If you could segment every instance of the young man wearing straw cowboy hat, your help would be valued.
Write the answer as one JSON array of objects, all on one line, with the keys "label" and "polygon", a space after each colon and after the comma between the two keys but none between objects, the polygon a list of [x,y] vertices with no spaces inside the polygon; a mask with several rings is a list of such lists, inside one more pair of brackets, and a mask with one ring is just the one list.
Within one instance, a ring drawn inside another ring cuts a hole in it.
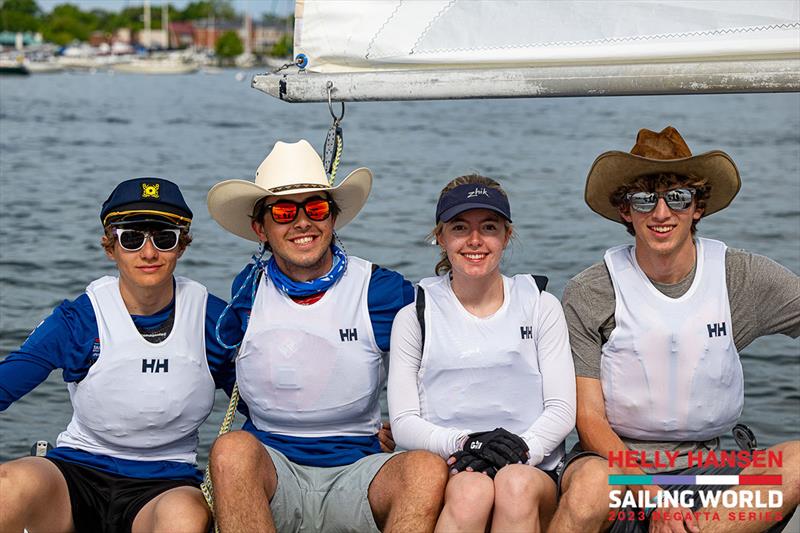
[{"label": "young man wearing straw cowboy hat", "polygon": [[211,517],[198,486],[202,476],[196,465],[198,429],[212,410],[215,387],[224,387],[230,394],[235,378],[230,351],[216,340],[220,334],[227,339],[228,331],[215,333],[215,326],[226,304],[195,281],[173,275],[178,261],[192,240],[189,230],[193,215],[176,184],[164,179],[147,177],[128,180],[118,184],[101,208],[100,218],[105,232],[101,242],[108,258],[116,263],[118,276],[105,276],[91,283],[78,299],[62,302],[30,335],[21,348],[0,361],[0,412],[41,383],[56,368],[62,369],[75,414],[46,457],[27,457],[0,465],[0,531],[100,532],[207,531]]},{"label": "young man wearing straw cowboy hat", "polygon": [[[566,287],[563,300],[577,377],[577,426],[581,445],[569,455],[561,483],[562,498],[551,528],[555,531],[707,531],[761,531],[773,526],[796,507],[800,493],[800,442],[785,442],[768,449],[782,460],[768,465],[744,458],[733,466],[714,467],[714,462],[703,462],[698,452],[720,459],[719,437],[731,431],[742,411],[744,396],[740,351],[758,337],[779,332],[797,338],[800,334],[800,278],[770,259],[694,235],[700,218],[728,207],[740,188],[739,172],[728,154],[717,150],[694,156],[676,129],[668,127],[659,133],[641,129],[631,153],[612,151],[599,155],[588,174],[585,197],[590,208],[601,216],[625,225],[636,243],[608,249],[603,260],[573,278]],[[719,480],[717,487],[698,485],[698,475],[782,475],[781,486],[733,486],[739,481]],[[713,493],[725,486],[742,497],[733,508],[702,506],[699,492]],[[782,504],[766,509],[747,507],[745,495],[767,501],[768,488],[782,491]],[[690,478],[649,477],[653,473],[681,474]],[[667,493],[684,497],[680,505],[665,500]],[[625,479],[609,479],[609,475],[644,476]]]},{"label": "young man wearing straw cowboy hat", "polygon": [[414,299],[411,285],[398,274],[347,254],[334,243],[334,232],[352,220],[364,205],[371,189],[372,173],[366,168],[357,169],[335,187],[329,184],[321,159],[307,141],[290,144],[278,142],[256,171],[255,181],[229,180],[215,185],[208,194],[209,213],[223,228],[242,238],[258,242],[273,255],[266,264],[258,257],[234,280],[232,308],[242,321],[242,342],[236,362],[239,390],[250,411],[243,430],[225,434],[215,442],[209,459],[214,488],[216,520],[223,531],[432,531],[440,509],[447,476],[445,462],[429,452],[382,453],[378,435],[381,426],[379,397],[385,378],[384,363],[393,319],[397,311]]}]

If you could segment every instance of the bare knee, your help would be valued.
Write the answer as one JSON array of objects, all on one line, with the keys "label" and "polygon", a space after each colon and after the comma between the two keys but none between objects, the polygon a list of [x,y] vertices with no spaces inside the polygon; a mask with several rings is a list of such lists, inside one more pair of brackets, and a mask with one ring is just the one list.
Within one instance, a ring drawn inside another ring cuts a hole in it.
[{"label": "bare knee", "polygon": [[209,463],[212,480],[215,486],[222,486],[230,482],[238,485],[244,480],[252,481],[257,480],[263,483],[270,498],[274,494],[277,484],[277,476],[274,464],[263,445],[252,435],[245,431],[234,431],[216,438],[209,455]]},{"label": "bare knee", "polygon": [[[72,529],[72,517],[69,494],[66,482],[57,467],[46,459],[35,457],[27,457],[0,465],[0,530],[22,530],[23,526],[33,526],[41,530],[66,531]],[[47,502],[47,505],[37,505],[41,502]]]},{"label": "bare knee", "polygon": [[51,474],[49,466],[55,467],[45,459],[39,458],[23,458],[8,463],[0,464],[0,509],[13,509],[17,504],[29,502],[34,499],[45,501],[49,500],[57,489],[54,482],[59,480],[57,476],[53,475],[57,470]]},{"label": "bare knee", "polygon": [[604,517],[608,509],[610,491],[614,489],[624,489],[624,487],[608,486],[608,480],[609,470],[607,464],[602,459],[593,457],[584,460],[567,469],[564,475],[563,492],[559,505],[564,507],[574,520],[581,523],[594,521],[599,517]]},{"label": "bare knee", "polygon": [[797,505],[800,500],[800,441],[795,440],[781,443],[770,448],[767,452],[775,452],[782,460],[781,467],[776,469],[775,473],[782,475],[782,488],[784,500],[789,502],[793,505]]},{"label": "bare knee", "polygon": [[[10,493],[10,487],[13,486],[14,478],[13,469],[9,467],[8,463],[0,464],[0,504],[5,503]],[[7,505],[3,505],[4,509]]]},{"label": "bare knee", "polygon": [[234,431],[221,436],[216,439],[209,454],[209,459],[212,475],[221,472],[239,471],[243,472],[250,471],[257,465],[265,460],[270,460],[262,444],[250,433],[243,431]]},{"label": "bare knee", "polygon": [[448,478],[448,469],[445,461],[437,455],[426,451],[417,450],[403,453],[403,460],[402,477],[405,483],[415,485],[425,493],[426,498],[432,497],[441,501]]},{"label": "bare knee", "polygon": [[244,466],[248,463],[253,462],[257,462],[260,458],[261,452],[265,450],[262,445],[254,436],[247,432],[243,431],[234,431],[225,434],[217,438],[214,442],[211,449],[209,457],[212,466],[218,466],[227,468]]},{"label": "bare knee", "polygon": [[485,474],[474,472],[460,472],[450,478],[446,490],[445,503],[447,512],[455,524],[468,524],[477,521],[486,521],[491,513],[495,498],[494,482]]},{"label": "bare knee", "polygon": [[396,454],[384,463],[370,484],[368,490],[368,500],[376,523],[382,531],[385,527],[389,530],[399,527],[401,516],[407,530],[409,526],[409,520],[416,521],[414,527],[424,530],[428,529],[427,522],[434,523],[441,510],[444,490],[447,477],[447,467],[443,459],[429,452],[417,450]]},{"label": "bare knee", "polygon": [[[495,492],[494,503],[496,512],[502,512],[507,515],[527,515],[536,512],[540,501],[550,493],[554,499],[555,487],[550,478],[540,479],[535,468],[527,465],[508,465],[500,470],[494,480],[494,488]],[[548,487],[545,482],[553,486]],[[543,472],[541,476],[547,476]]]},{"label": "bare knee", "polygon": [[210,512],[203,499],[202,495],[199,490],[191,487],[181,487],[169,491],[161,496],[155,503],[153,510],[153,532],[170,532],[177,531],[189,533],[203,533],[208,531],[211,518]]},{"label": "bare knee", "polygon": [[397,507],[411,505],[420,513],[426,515],[437,515],[441,509],[448,476],[447,465],[441,457],[426,451],[417,450],[398,454],[387,462],[370,485],[369,494],[370,502],[374,509],[391,509]]},{"label": "bare knee", "polygon": [[4,463],[0,465],[0,509],[4,509],[4,513],[15,514],[21,509],[21,503],[25,498],[19,482],[22,481],[15,471],[13,464]]},{"label": "bare knee", "polygon": [[773,452],[779,457],[783,468],[787,469],[787,473],[797,473],[799,468],[795,468],[800,464],[800,440],[793,440],[780,443],[768,449],[768,453]]}]

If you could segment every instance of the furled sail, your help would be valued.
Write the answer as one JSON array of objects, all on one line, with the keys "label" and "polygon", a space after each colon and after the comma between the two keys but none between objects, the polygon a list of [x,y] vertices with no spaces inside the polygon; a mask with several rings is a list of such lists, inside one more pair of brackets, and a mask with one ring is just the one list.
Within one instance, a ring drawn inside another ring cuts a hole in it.
[{"label": "furled sail", "polygon": [[800,89],[800,3],[796,0],[611,0],[599,1],[577,0],[297,0],[295,16],[295,53],[306,63],[302,73],[256,76],[255,87],[287,100],[325,100],[328,81],[337,100],[455,98],[605,94],[654,94],[691,92],[796,91]]}]

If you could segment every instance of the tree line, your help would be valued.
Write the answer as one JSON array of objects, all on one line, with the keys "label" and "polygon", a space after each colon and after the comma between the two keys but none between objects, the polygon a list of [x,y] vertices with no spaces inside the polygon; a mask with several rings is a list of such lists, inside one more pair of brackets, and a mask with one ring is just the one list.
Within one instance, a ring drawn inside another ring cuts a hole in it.
[{"label": "tree line", "polygon": [[[59,4],[47,13],[42,10],[35,0],[0,0],[0,31],[23,32],[40,32],[44,40],[61,45],[65,45],[76,40],[87,41],[92,33],[99,31],[110,35],[120,28],[129,28],[134,31],[143,29],[144,25],[143,6],[130,6],[115,12],[97,8],[85,11],[70,3]],[[161,29],[162,9],[167,8],[170,21],[190,21],[211,18],[220,21],[233,21],[238,19],[230,0],[198,0],[188,3],[184,9],[177,9],[171,5],[151,7],[151,28],[155,30]],[[282,24],[286,20],[265,13],[262,20],[266,23]]]}]

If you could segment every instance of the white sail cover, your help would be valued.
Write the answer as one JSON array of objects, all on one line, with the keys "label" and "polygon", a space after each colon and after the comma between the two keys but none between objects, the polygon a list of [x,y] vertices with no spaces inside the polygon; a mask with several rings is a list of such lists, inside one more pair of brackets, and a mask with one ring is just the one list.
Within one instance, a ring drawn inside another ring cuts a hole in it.
[{"label": "white sail cover", "polygon": [[724,60],[777,59],[800,56],[800,0],[581,0],[296,0],[295,54],[303,53],[308,59],[307,69],[313,72],[343,72],[456,68],[514,67],[632,63],[715,61]]}]

